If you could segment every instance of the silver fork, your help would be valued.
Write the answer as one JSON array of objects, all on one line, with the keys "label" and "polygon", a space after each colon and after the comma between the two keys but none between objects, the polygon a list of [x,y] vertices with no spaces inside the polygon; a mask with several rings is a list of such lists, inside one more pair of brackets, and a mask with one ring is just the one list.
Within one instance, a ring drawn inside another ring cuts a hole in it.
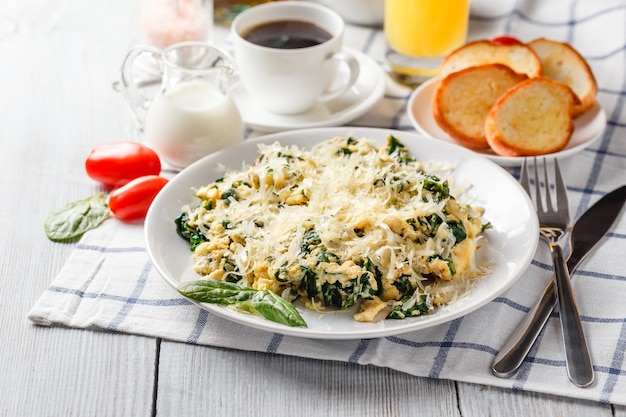
[{"label": "silver fork", "polygon": [[[580,387],[586,387],[593,383],[594,375],[588,348],[583,330],[578,308],[564,255],[561,247],[558,242],[568,229],[570,220],[568,202],[566,190],[560,171],[557,160],[554,159],[556,201],[556,209],[551,198],[550,184],[548,178],[548,167],[544,157],[543,166],[545,195],[542,199],[536,158],[534,158],[535,195],[534,200],[540,224],[540,236],[548,243],[555,271],[557,293],[568,376],[573,383]],[[527,162],[525,159],[522,166],[520,183],[532,199],[532,195],[529,182]]]}]

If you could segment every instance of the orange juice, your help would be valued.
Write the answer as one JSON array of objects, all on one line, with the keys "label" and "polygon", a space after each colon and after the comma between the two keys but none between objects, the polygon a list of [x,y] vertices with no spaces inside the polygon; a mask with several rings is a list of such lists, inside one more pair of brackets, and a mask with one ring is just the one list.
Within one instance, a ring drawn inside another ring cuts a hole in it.
[{"label": "orange juice", "polygon": [[469,0],[385,0],[384,32],[389,46],[397,52],[411,57],[428,58],[440,57],[463,44],[466,40],[469,10]]}]

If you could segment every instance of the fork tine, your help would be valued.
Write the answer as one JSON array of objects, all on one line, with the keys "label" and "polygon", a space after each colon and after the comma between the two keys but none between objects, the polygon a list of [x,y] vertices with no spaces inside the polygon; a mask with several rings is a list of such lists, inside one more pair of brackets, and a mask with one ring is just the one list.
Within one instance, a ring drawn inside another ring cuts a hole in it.
[{"label": "fork tine", "polygon": [[554,212],[556,211],[555,207],[554,202],[551,195],[551,190],[549,178],[547,162],[546,158],[543,158],[543,172],[544,176],[545,194],[545,203],[544,207],[546,212]]},{"label": "fork tine", "polygon": [[554,161],[555,165],[555,184],[556,190],[557,204],[557,208],[559,212],[569,215],[569,206],[567,196],[566,187],[563,180],[557,160],[555,157]]},{"label": "fork tine", "polygon": [[[538,211],[545,211],[544,207],[544,199],[541,195],[540,183],[537,165],[537,158],[533,156],[534,170],[535,185],[536,205]],[[546,191],[548,199],[549,203],[549,189],[547,189],[548,186],[547,177],[545,181]]]}]

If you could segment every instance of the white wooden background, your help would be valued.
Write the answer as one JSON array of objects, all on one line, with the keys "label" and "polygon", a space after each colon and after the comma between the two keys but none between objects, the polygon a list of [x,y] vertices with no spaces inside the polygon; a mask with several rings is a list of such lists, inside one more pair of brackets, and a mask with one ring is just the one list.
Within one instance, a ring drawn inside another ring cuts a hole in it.
[{"label": "white wooden background", "polygon": [[[0,290],[0,416],[220,416],[292,416],[305,414],[319,416],[517,416],[626,417],[626,408],[455,382],[417,378],[386,369],[181,344],[141,337],[61,328],[37,328],[26,319],[28,311],[66,261],[74,246],[49,242],[43,232],[43,220],[50,210],[64,203],[93,194],[99,190],[84,173],[83,160],[90,148],[98,143],[133,138],[132,120],[119,95],[111,87],[124,54],[137,41],[138,1],[127,0],[2,0],[0,7],[0,216],[1,227]],[[346,39],[358,45],[367,32],[356,27]],[[9,35],[14,22],[18,32]]]}]

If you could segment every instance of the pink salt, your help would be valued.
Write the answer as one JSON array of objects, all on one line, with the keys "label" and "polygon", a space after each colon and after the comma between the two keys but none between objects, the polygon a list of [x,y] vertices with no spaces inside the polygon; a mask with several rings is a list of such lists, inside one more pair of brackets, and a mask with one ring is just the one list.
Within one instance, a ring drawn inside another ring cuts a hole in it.
[{"label": "pink salt", "polygon": [[141,30],[146,41],[160,48],[164,48],[172,44],[187,41],[206,41],[212,25],[212,9],[204,5],[202,0],[151,0],[144,2],[140,19]]}]

